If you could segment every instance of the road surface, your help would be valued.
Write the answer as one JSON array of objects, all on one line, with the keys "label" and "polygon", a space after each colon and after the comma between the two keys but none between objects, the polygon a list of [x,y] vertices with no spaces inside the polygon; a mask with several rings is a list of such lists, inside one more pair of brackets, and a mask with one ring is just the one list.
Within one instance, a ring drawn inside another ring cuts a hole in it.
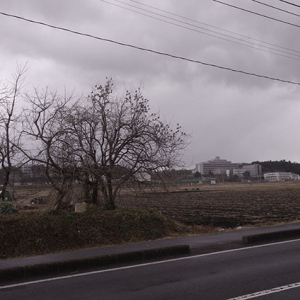
[{"label": "road surface", "polygon": [[300,239],[244,248],[222,251],[142,264],[124,266],[99,270],[93,272],[78,274],[71,274],[64,277],[48,278],[30,282],[16,283],[0,287],[0,299],[41,299],[45,300],[50,299],[107,299],[111,300],[118,299],[182,299],[186,300],[193,299],[215,300],[220,299],[300,299]]}]

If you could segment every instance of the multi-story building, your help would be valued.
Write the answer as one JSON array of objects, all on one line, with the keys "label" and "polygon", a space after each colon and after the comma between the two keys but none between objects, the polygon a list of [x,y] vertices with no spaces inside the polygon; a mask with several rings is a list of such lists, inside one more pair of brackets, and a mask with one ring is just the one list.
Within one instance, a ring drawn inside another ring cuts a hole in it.
[{"label": "multi-story building", "polygon": [[238,163],[233,163],[224,159],[220,159],[220,157],[218,156],[213,159],[206,162],[201,162],[203,163],[196,164],[196,168],[195,168],[194,172],[199,172],[202,174],[206,174],[213,173],[215,172],[219,174],[226,173],[227,170],[233,171],[231,170],[236,169],[240,166],[239,165]]},{"label": "multi-story building", "polygon": [[33,172],[32,164],[26,164],[21,167],[21,171],[23,174],[25,176],[29,178],[32,178],[34,173]]},{"label": "multi-story building", "polygon": [[202,174],[207,174],[212,173],[216,175],[219,174],[236,175],[240,177],[244,177],[244,173],[248,171],[251,177],[261,177],[262,175],[262,169],[261,165],[257,164],[251,164],[233,163],[224,159],[220,159],[219,155],[213,159],[206,162],[201,162],[203,163],[196,164],[196,168],[194,170],[194,174],[195,172],[199,172]]},{"label": "multi-story building", "polygon": [[24,177],[28,179],[34,179],[32,178],[38,179],[42,179],[40,178],[44,177],[45,172],[45,168],[43,165],[39,164],[37,164],[27,163],[20,167],[23,177]]},{"label": "multi-story building", "polygon": [[245,172],[247,172],[248,171],[251,177],[261,177],[262,175],[262,169],[261,165],[257,164],[251,164],[247,165],[243,165],[239,168],[235,169],[233,169],[233,175],[237,175],[239,177],[243,177]]},{"label": "multi-story building", "polygon": [[269,172],[271,173],[266,173],[263,175],[265,180],[272,181],[277,181],[294,180],[300,180],[300,176],[297,174],[289,172]]}]

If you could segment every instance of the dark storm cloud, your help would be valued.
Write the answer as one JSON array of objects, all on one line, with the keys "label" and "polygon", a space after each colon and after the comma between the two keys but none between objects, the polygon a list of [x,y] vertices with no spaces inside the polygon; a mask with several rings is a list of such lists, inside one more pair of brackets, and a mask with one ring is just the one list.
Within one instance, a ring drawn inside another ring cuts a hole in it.
[{"label": "dark storm cloud", "polygon": [[[78,93],[88,93],[94,84],[103,82],[107,76],[113,78],[120,89],[142,87],[145,96],[150,99],[153,109],[159,110],[163,117],[180,122],[186,131],[192,134],[193,140],[185,154],[186,164],[192,164],[218,155],[234,161],[246,161],[272,159],[284,159],[300,161],[298,135],[300,105],[298,97],[300,89],[296,86],[193,63],[72,34],[6,17],[0,16],[1,47],[0,52],[0,78],[7,77],[14,71],[16,62],[29,64],[28,81],[37,86],[49,85],[59,89],[66,86],[71,90],[75,87]],[[114,0],[100,1],[96,0],[74,1],[4,0],[1,4],[0,11],[17,15],[112,40],[224,67],[267,76],[300,82],[298,43],[299,28],[291,26],[246,13],[208,0],[170,1],[142,1],[141,3],[174,13],[168,17],[181,19],[181,24],[168,18],[163,22],[132,11],[136,9]],[[226,2],[291,22],[299,22],[296,18],[258,5],[251,1],[228,0]],[[122,0],[122,2],[159,13],[165,13],[129,0]],[[249,41],[248,36],[253,38],[247,47],[240,45],[242,41],[224,36],[226,35]],[[262,43],[257,40],[266,42],[261,51],[253,49]],[[126,10],[111,4],[123,6],[132,10]],[[173,14],[181,15],[189,19],[179,18]],[[292,55],[294,59],[283,57]],[[235,40],[230,42],[225,39]]]}]

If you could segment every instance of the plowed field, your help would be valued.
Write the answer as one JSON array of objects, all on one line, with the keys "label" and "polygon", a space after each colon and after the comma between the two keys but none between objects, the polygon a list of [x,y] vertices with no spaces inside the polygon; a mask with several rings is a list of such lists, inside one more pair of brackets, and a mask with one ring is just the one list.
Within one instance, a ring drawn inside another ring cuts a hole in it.
[{"label": "plowed field", "polygon": [[192,187],[178,187],[177,191],[169,192],[150,192],[136,195],[124,196],[120,199],[119,205],[126,206],[131,206],[143,208],[151,208],[162,213],[162,214],[187,224],[204,225],[208,225],[220,227],[233,227],[249,225],[268,224],[294,221],[300,219],[300,182],[295,182],[237,184],[222,184],[211,186],[198,186],[193,189]]}]

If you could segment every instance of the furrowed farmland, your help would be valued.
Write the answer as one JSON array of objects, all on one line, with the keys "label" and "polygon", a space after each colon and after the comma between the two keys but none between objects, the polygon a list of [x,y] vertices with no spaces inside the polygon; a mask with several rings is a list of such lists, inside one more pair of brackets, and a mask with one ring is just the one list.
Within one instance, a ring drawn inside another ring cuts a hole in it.
[{"label": "furrowed farmland", "polygon": [[186,224],[203,225],[207,225],[226,228],[249,225],[257,225],[270,224],[294,221],[300,219],[300,183],[296,181],[291,182],[257,183],[243,184],[239,183],[233,184],[220,184],[209,186],[179,187],[176,191],[168,192],[146,192],[142,194],[130,195],[122,195],[119,205],[124,206],[132,206],[142,208],[150,208],[163,214]]},{"label": "furrowed farmland", "polygon": [[[118,207],[132,207],[150,209],[188,225],[206,225],[216,227],[230,228],[249,225],[266,225],[296,221],[300,219],[300,181],[288,181],[284,182],[277,182],[249,183],[245,184],[239,183],[219,183],[215,185],[174,185],[168,186],[168,192],[159,188],[151,188],[145,187],[142,192],[138,189],[129,188],[122,191],[117,201]],[[41,188],[37,190],[33,187],[23,187],[16,191],[18,197],[17,205],[21,210],[26,209],[43,210],[50,209],[53,205],[52,193],[51,188]],[[43,201],[32,204],[32,199],[43,199]],[[67,209],[72,210],[71,206]]]}]

